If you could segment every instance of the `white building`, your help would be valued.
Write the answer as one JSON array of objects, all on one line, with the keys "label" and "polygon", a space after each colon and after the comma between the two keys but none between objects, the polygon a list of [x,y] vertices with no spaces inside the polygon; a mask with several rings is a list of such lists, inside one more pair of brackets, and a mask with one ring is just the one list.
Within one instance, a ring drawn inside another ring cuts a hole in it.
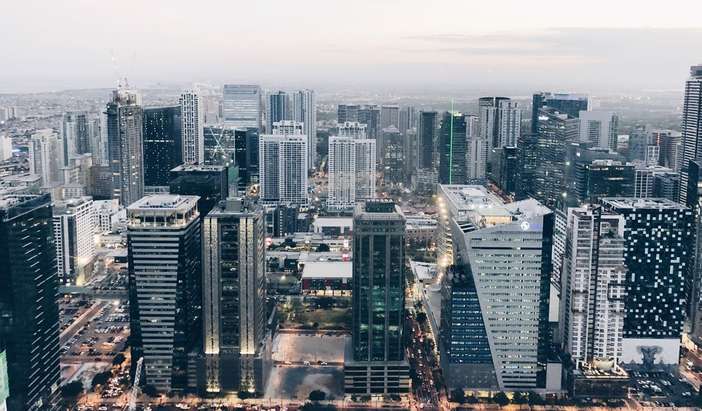
[{"label": "white building", "polygon": [[597,147],[616,150],[617,144],[618,118],[614,112],[610,111],[580,111],[579,117],[580,141],[593,143]]},{"label": "white building", "polygon": [[53,217],[54,239],[57,257],[57,271],[59,278],[63,283],[80,285],[87,280],[95,257],[95,244],[93,236],[93,228],[94,214],[93,201],[91,197],[83,197],[61,202],[56,202],[53,211]]},{"label": "white building", "polygon": [[303,205],[308,203],[308,165],[307,136],[302,134],[302,124],[290,120],[274,124],[274,134],[260,136],[259,145],[259,169],[260,195],[263,202],[269,204],[292,204]]},{"label": "white building", "polygon": [[260,86],[256,85],[239,85],[225,84],[223,88],[222,115],[223,114],[224,125],[239,128],[255,128],[260,129],[262,124],[262,99]]},{"label": "white building", "polygon": [[29,146],[29,157],[30,173],[40,175],[42,180],[42,186],[49,186],[55,184],[59,184],[63,181],[61,173],[61,168],[63,164],[62,143],[57,133],[50,129],[42,129],[34,133],[31,138]]},{"label": "white building", "polygon": [[338,137],[349,137],[359,139],[363,139],[367,138],[367,125],[362,123],[356,122],[351,122],[347,121],[338,125]]},{"label": "white building", "polygon": [[565,352],[570,354],[574,362],[590,365],[605,364],[611,367],[619,363],[622,355],[623,330],[625,315],[626,279],[627,271],[624,261],[624,219],[622,215],[604,212],[599,208],[584,206],[579,208],[568,208],[566,251],[564,261],[564,270],[561,278],[562,284],[561,312],[560,319],[562,339]]},{"label": "white building", "polygon": [[479,119],[480,126],[479,137],[483,140],[487,140],[489,148],[516,147],[518,139],[520,135],[521,117],[521,112],[517,103],[506,97],[484,97],[479,99]]},{"label": "white building", "polygon": [[310,168],[314,167],[318,159],[317,151],[316,112],[316,98],[313,90],[305,89],[293,92],[292,99],[292,120],[303,123],[303,134],[308,136],[308,164]]},{"label": "white building", "polygon": [[376,143],[373,139],[358,139],[350,137],[330,137],[329,142],[328,167],[329,173],[328,208],[338,210],[349,210],[353,208],[356,202],[375,197]]},{"label": "white building", "polygon": [[93,201],[94,215],[94,229],[96,233],[106,233],[115,230],[122,221],[126,222],[126,210],[119,205],[119,201],[115,199],[111,200],[99,200]]},{"label": "white building", "polygon": [[203,108],[201,100],[197,91],[193,90],[188,90],[181,93],[179,100],[181,111],[182,158],[184,163],[194,164],[195,163],[202,164],[204,161],[204,131]]},{"label": "white building", "polygon": [[12,157],[13,154],[12,149],[12,138],[8,136],[0,135],[0,161],[6,160]]}]

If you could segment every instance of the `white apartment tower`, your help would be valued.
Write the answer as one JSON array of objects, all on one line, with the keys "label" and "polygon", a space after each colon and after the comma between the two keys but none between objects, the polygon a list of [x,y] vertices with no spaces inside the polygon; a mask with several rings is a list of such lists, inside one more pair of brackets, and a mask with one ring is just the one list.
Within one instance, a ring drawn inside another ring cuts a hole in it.
[{"label": "white apartment tower", "polygon": [[618,116],[613,112],[596,110],[594,111],[580,111],[579,118],[579,141],[592,143],[597,147],[607,149],[616,150],[618,129]]},{"label": "white apartment tower", "polygon": [[353,208],[357,201],[367,200],[375,197],[376,141],[371,139],[358,139],[350,137],[335,137],[330,137],[328,166],[329,174],[329,185],[328,208],[339,210],[348,210]]},{"label": "white apartment tower", "polygon": [[303,134],[308,137],[308,164],[310,168],[315,166],[317,159],[316,105],[316,99],[314,90],[304,89],[293,92],[292,99],[292,120],[303,123]]},{"label": "white apartment tower", "polygon": [[338,125],[338,137],[349,137],[357,139],[363,139],[367,138],[367,125],[357,122],[351,122],[347,121]]},{"label": "white apartment tower", "polygon": [[260,86],[256,85],[243,85],[225,84],[223,88],[222,115],[223,115],[224,125],[237,128],[255,128],[260,129],[262,125],[262,99]]},{"label": "white apartment tower", "polygon": [[204,161],[204,131],[203,108],[202,102],[199,93],[195,90],[187,90],[180,94],[179,102],[181,109],[182,156],[183,162],[189,164],[202,164]]},{"label": "white apartment tower", "polygon": [[285,121],[274,124],[273,134],[259,136],[259,179],[261,190],[260,195],[263,202],[269,204],[293,204],[302,205],[308,203],[307,187],[308,183],[308,146],[307,136],[302,133],[302,124],[297,122]]},{"label": "white apartment tower", "polygon": [[561,279],[562,296],[560,309],[561,333],[565,351],[571,355],[574,362],[590,365],[604,362],[612,366],[618,363],[622,355],[623,330],[625,314],[626,280],[627,271],[624,261],[624,216],[603,211],[601,207],[587,205],[579,208],[568,208],[566,243],[563,273]]},{"label": "white apartment tower", "polygon": [[55,203],[53,215],[54,240],[57,257],[57,272],[60,280],[65,284],[73,284],[82,285],[88,278],[90,269],[95,257],[95,243],[93,237],[93,228],[94,212],[93,201],[91,197],[83,197]]}]

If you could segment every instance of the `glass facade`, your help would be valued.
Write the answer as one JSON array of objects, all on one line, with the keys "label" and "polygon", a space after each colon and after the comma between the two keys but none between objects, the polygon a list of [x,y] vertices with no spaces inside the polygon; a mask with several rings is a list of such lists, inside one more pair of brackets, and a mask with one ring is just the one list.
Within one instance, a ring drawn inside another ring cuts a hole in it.
[{"label": "glass facade", "polygon": [[183,163],[182,152],[181,121],[181,106],[146,108],[143,113],[143,146],[144,168],[144,186],[168,186],[169,174],[171,169]]}]

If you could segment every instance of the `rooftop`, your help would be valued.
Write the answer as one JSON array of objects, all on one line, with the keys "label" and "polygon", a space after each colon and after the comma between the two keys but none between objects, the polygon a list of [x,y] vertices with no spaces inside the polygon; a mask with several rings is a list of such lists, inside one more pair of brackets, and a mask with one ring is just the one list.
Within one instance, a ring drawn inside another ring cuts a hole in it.
[{"label": "rooftop", "polygon": [[687,207],[671,200],[664,198],[644,198],[622,197],[609,197],[600,199],[602,203],[618,209],[675,209],[682,210],[687,209]]},{"label": "rooftop", "polygon": [[221,171],[227,167],[220,165],[206,165],[186,164],[182,164],[170,170],[171,172],[190,171]]},{"label": "rooftop", "polygon": [[184,209],[186,210],[197,206],[198,196],[175,195],[165,194],[156,194],[152,195],[146,196],[128,206],[128,210],[151,210],[158,209],[167,210]]},{"label": "rooftop", "polygon": [[317,279],[321,278],[330,279],[350,279],[352,276],[352,261],[305,261],[302,275],[302,279]]}]

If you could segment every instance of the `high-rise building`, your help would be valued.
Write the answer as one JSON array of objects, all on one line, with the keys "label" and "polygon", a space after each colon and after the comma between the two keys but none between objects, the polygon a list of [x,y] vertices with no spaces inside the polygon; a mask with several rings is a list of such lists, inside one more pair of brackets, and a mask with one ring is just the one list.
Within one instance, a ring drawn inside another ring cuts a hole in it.
[{"label": "high-rise building", "polygon": [[30,173],[41,176],[41,186],[46,187],[62,183],[63,181],[61,170],[63,164],[62,141],[54,131],[50,129],[42,129],[33,133],[29,144],[29,161]]},{"label": "high-rise building", "polygon": [[258,85],[239,85],[225,84],[223,88],[222,115],[223,114],[224,125],[236,128],[255,128],[260,129],[262,125],[262,101],[261,90]]},{"label": "high-rise building", "polygon": [[512,102],[511,99],[504,97],[483,97],[479,99],[479,121],[480,125],[479,138],[488,142],[489,148],[516,147],[520,136],[521,118],[521,112],[516,102]]},{"label": "high-rise building", "polygon": [[258,151],[259,139],[258,129],[253,128],[243,129],[224,128],[207,126],[204,131],[205,139],[205,159],[204,164],[211,165],[220,165],[228,167],[229,181],[232,186],[238,183],[238,190],[243,191],[251,184],[258,182],[258,167],[259,155]]},{"label": "high-rise building", "polygon": [[0,161],[4,161],[10,159],[13,155],[13,151],[12,138],[4,135],[0,135]]},{"label": "high-rise building", "polygon": [[400,110],[399,106],[395,105],[382,105],[380,109],[380,126],[381,130],[389,127],[393,126],[399,130],[400,124]]},{"label": "high-rise building", "polygon": [[410,392],[409,364],[405,358],[404,295],[405,282],[404,261],[405,231],[405,218],[398,206],[391,202],[383,201],[369,201],[357,205],[354,214],[353,250],[353,306],[352,339],[346,347],[344,364],[345,392],[351,394],[393,394]]},{"label": "high-rise building", "polygon": [[[566,175],[566,195],[563,201],[564,206],[575,207],[585,204],[596,204],[601,197],[633,197],[635,193],[635,165],[608,159],[595,159],[590,161],[582,160],[575,160],[570,163]],[[573,172],[568,172],[571,166]]]},{"label": "high-rise building", "polygon": [[401,134],[405,135],[408,131],[416,128],[417,124],[417,112],[415,108],[416,107],[408,106],[401,109],[399,115],[399,123],[398,127]]},{"label": "high-rise building", "polygon": [[367,139],[367,125],[356,122],[346,122],[338,125],[338,137],[349,137],[357,139]]},{"label": "high-rise building", "polygon": [[597,147],[607,149],[616,150],[617,146],[618,126],[618,117],[614,112],[597,110],[595,111],[581,111],[579,115],[579,130],[581,142],[589,142]]},{"label": "high-rise building", "polygon": [[184,162],[183,155],[184,151],[181,131],[182,123],[182,117],[181,106],[169,106],[167,107],[148,107],[143,109],[143,178],[144,186],[157,191],[168,186],[170,170]]},{"label": "high-rise building", "polygon": [[677,200],[682,204],[690,204],[695,202],[697,193],[692,193],[688,199],[689,162],[702,160],[702,64],[700,65],[692,66],[690,78],[686,81],[681,130],[682,132],[682,164],[679,165],[681,173],[680,186],[680,193]]},{"label": "high-rise building", "polygon": [[68,162],[71,157],[78,154],[90,153],[90,136],[88,126],[88,119],[86,113],[66,113],[63,118],[62,138],[63,144],[63,153],[64,165],[68,165]]},{"label": "high-rise building", "polygon": [[283,122],[278,129],[274,128],[274,134],[268,135],[261,135],[259,141],[259,179],[261,190],[260,195],[263,202],[272,204],[279,203],[304,205],[308,203],[307,181],[308,165],[307,136],[301,134],[303,128],[296,126],[301,123]]},{"label": "high-rise building", "polygon": [[466,115],[466,161],[467,169],[466,176],[469,181],[475,183],[484,183],[486,175],[488,171],[489,140],[480,137],[479,132],[479,117],[474,115]]},{"label": "high-rise building", "polygon": [[266,130],[269,134],[272,131],[274,123],[280,122],[288,120],[292,120],[292,106],[290,96],[284,91],[278,91],[269,94],[267,101],[266,126]]},{"label": "high-rise building", "polygon": [[438,119],[438,113],[435,111],[420,111],[419,114],[418,139],[418,153],[417,157],[418,161],[418,167],[422,169],[431,169],[436,168],[435,155],[435,148],[437,139]]},{"label": "high-rise building", "polygon": [[627,269],[622,358],[622,364],[641,365],[651,367],[660,365],[677,367],[683,326],[689,309],[695,259],[695,238],[696,230],[692,209],[666,199],[605,198],[601,200],[604,211],[621,215],[624,220],[623,238],[625,243],[624,260]]},{"label": "high-rise building", "polygon": [[[202,219],[221,201],[224,201],[229,195],[230,189],[229,174],[226,166],[216,165],[204,165],[184,164],[171,169],[169,175],[169,193],[173,195],[181,195],[198,196],[198,210]],[[236,189],[236,185],[232,188]]]},{"label": "high-rise building", "polygon": [[396,127],[392,126],[382,130],[380,135],[376,140],[376,152],[378,163],[381,167],[384,184],[401,184],[407,182],[405,171],[406,160],[405,155],[405,140]]},{"label": "high-rise building", "polygon": [[142,197],[144,192],[143,128],[143,110],[141,106],[141,99],[137,92],[121,86],[113,91],[112,101],[106,105],[107,125],[108,156],[110,168],[112,172],[112,186],[113,198],[119,199],[121,205],[126,206],[136,201]]},{"label": "high-rise building", "polygon": [[357,116],[358,117],[357,121],[363,124],[367,125],[367,133],[369,138],[377,139],[382,131],[381,122],[381,111],[380,107],[373,105],[369,105],[367,106],[363,106],[358,109]]},{"label": "high-rise building", "polygon": [[342,124],[348,122],[359,122],[360,120],[359,115],[360,105],[355,105],[339,104],[337,110],[337,123]]},{"label": "high-rise building", "polygon": [[292,99],[292,120],[303,124],[303,132],[308,138],[308,148],[309,154],[308,163],[309,167],[314,167],[318,159],[317,147],[316,114],[316,97],[314,91],[309,89],[304,89],[293,92]]},{"label": "high-rise building", "polygon": [[622,215],[603,211],[601,207],[587,205],[579,208],[569,208],[567,219],[567,236],[561,287],[562,293],[560,313],[561,332],[564,349],[576,363],[594,364],[596,360],[612,366],[619,363],[622,356],[622,346],[625,311],[627,269],[624,262],[625,243],[623,238],[625,221]]},{"label": "high-rise building", "polygon": [[679,171],[680,167],[680,156],[682,152],[682,135],[680,132],[672,130],[653,130],[650,132],[651,141],[655,146],[659,148],[658,153],[658,165],[669,168],[675,171]]},{"label": "high-rise building", "polygon": [[204,160],[204,107],[198,91],[194,90],[187,90],[181,93],[179,100],[181,115],[181,124],[180,128],[182,135],[182,162],[192,164],[202,164]]},{"label": "high-rise building", "polygon": [[506,147],[502,148],[491,149],[494,153],[494,158],[490,172],[489,178],[504,194],[515,197],[518,190],[519,182],[519,159],[517,147]]},{"label": "high-rise building", "polygon": [[467,119],[465,114],[457,113],[445,112],[442,116],[440,129],[438,150],[439,156],[439,184],[464,184],[466,181],[466,149],[467,139],[466,135],[467,129]]},{"label": "high-rise building", "polygon": [[60,374],[58,289],[58,278],[56,274],[56,257],[52,232],[52,208],[50,194],[37,195],[0,195],[0,279],[4,285],[0,294],[0,307],[2,322],[0,329],[0,338],[6,349],[9,381],[5,381],[9,386],[8,411],[38,411],[58,409]]},{"label": "high-rise building", "polygon": [[[442,306],[446,307],[441,316],[440,346],[442,367],[449,388],[504,390],[551,390],[561,388],[547,385],[551,371],[560,376],[560,370],[548,368],[550,348],[549,319],[549,299],[554,216],[550,210],[533,199],[507,203],[480,185],[439,185],[438,194],[440,234],[438,256],[442,272],[450,265],[470,266],[470,273],[465,270],[457,277],[449,271],[443,282],[444,286]],[[476,308],[482,316],[474,316]]]},{"label": "high-rise building", "polygon": [[371,199],[375,196],[376,150],[376,141],[371,139],[360,139],[349,137],[340,137],[332,136],[329,140],[328,160],[329,186],[327,203],[329,208],[339,210],[352,210],[357,201]]},{"label": "high-rise building", "polygon": [[580,94],[561,93],[541,92],[533,95],[532,106],[531,133],[534,134],[538,133],[537,127],[539,114],[539,110],[545,107],[549,107],[559,112],[566,114],[572,118],[577,118],[581,111],[588,111],[588,96]]},{"label": "high-rise building", "polygon": [[205,366],[205,390],[211,393],[246,391],[264,392],[270,364],[270,339],[266,340],[266,303],[264,223],[262,209],[242,203],[241,199],[230,198],[213,209],[204,220],[203,230],[203,319]]},{"label": "high-rise building", "polygon": [[53,230],[57,261],[57,273],[60,281],[65,284],[83,285],[91,274],[94,260],[96,255],[93,224],[95,219],[93,201],[91,197],[81,197],[55,203],[53,218]]},{"label": "high-rise building", "polygon": [[537,121],[537,132],[536,141],[523,149],[528,150],[534,150],[533,157],[535,161],[531,183],[531,191],[530,195],[549,207],[561,209],[565,193],[565,171],[566,167],[565,160],[568,144],[577,140],[578,124],[578,119],[548,107],[540,109]]},{"label": "high-rise building", "polygon": [[199,354],[201,339],[201,289],[201,227],[197,205],[198,196],[160,195],[145,196],[127,208],[130,324],[130,343],[133,359],[143,358],[143,373],[144,382],[163,392],[181,392],[196,388],[192,382],[197,373],[197,363],[191,360]]}]

